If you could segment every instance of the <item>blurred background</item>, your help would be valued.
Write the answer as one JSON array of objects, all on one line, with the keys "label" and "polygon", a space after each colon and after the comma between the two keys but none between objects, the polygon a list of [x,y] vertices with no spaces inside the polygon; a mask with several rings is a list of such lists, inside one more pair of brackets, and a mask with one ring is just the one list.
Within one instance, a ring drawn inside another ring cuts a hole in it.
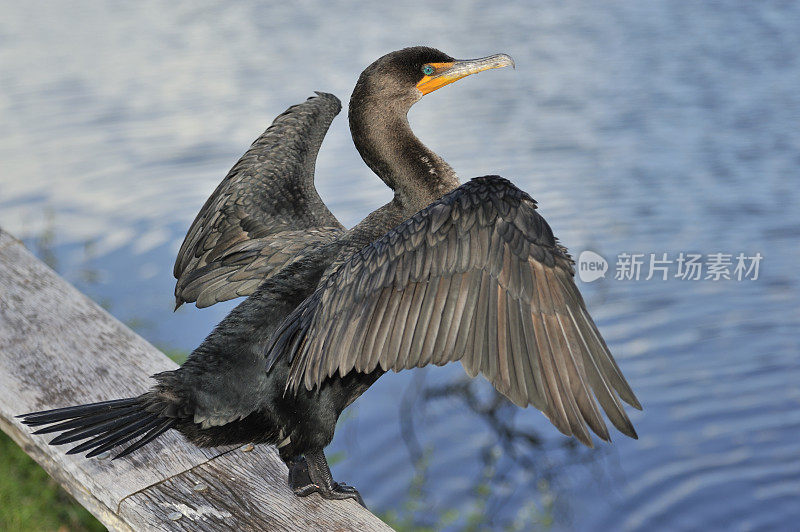
[{"label": "blurred background", "polygon": [[[430,44],[460,59],[508,52],[518,66],[471,77],[424,98],[409,114],[415,133],[465,178],[500,173],[537,198],[543,215],[574,256],[589,249],[610,261],[606,278],[579,284],[591,312],[645,409],[630,412],[640,436],[586,449],[561,436],[538,411],[510,406],[483,380],[468,384],[459,365],[387,375],[345,413],[329,451],[336,479],[358,486],[371,510],[401,530],[512,530],[793,529],[800,518],[800,281],[800,6],[797,2],[585,1],[334,2],[308,0],[293,2],[4,2],[0,7],[0,223],[67,279],[153,343],[179,359],[192,350],[236,302],[201,310],[186,305],[173,315],[172,263],[187,228],[206,198],[249,144],[286,108],[320,90],[334,93],[346,104],[324,141],[317,166],[317,189],[337,217],[348,227],[391,197],[389,189],[364,166],[350,141],[345,107],[359,71],[384,53],[410,45]],[[10,530],[97,529],[99,525],[77,510],[2,436],[0,527]],[[763,255],[757,279],[690,280],[655,277],[615,280],[615,261],[621,253],[678,253]]]}]

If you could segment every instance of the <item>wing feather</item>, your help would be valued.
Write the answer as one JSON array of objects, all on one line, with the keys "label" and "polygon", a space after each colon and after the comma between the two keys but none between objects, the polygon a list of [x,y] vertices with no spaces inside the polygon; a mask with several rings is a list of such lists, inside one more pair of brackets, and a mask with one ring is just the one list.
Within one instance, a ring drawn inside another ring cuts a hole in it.
[{"label": "wing feather", "polygon": [[[590,430],[606,441],[610,435],[600,412],[601,407],[615,428],[635,438],[635,431],[619,399],[641,408],[587,311],[573,279],[572,262],[529,196],[502,178],[489,176],[470,181],[415,215],[344,262],[278,329],[268,349],[268,362],[287,355],[292,362],[287,389],[296,390],[300,385],[312,389],[337,372],[342,375],[352,371],[399,370],[459,360],[468,375],[483,374],[498,390],[519,406],[533,405],[542,411],[560,431],[592,446]],[[290,335],[302,336],[303,342],[288,342]]]},{"label": "wing feather", "polygon": [[545,412],[559,431],[567,435],[570,433],[567,411],[564,405],[554,362],[552,356],[542,315],[534,313],[531,317],[535,334],[534,338],[539,356],[547,398],[548,408]]},{"label": "wing feather", "polygon": [[195,302],[199,308],[254,292],[258,284],[312,248],[329,243],[342,234],[344,229],[321,200],[313,184],[315,160],[321,144],[331,122],[341,109],[341,104],[335,96],[323,93],[317,95],[281,114],[238,161],[206,202],[190,227],[180,249],[174,266],[176,307],[185,302]]},{"label": "wing feather", "polygon": [[383,288],[380,295],[370,322],[366,328],[364,342],[360,350],[362,362],[361,371],[366,372],[370,372],[374,370],[377,365],[377,358],[379,351],[375,346],[378,332],[382,323],[387,309],[397,299],[391,297],[392,287]]},{"label": "wing feather", "polygon": [[444,309],[450,294],[451,276],[435,277],[437,283],[435,296],[429,298],[430,302],[429,318],[424,322],[419,334],[421,349],[419,365],[435,364],[434,351],[437,339],[441,332],[444,337],[447,331],[440,331]]},{"label": "wing feather", "polygon": [[460,360],[465,369],[469,373],[465,364],[464,359],[471,351],[467,351],[467,346],[474,346],[475,322],[475,312],[479,291],[475,289],[482,281],[483,274],[482,270],[473,270],[466,274],[462,286],[466,284],[466,297],[464,303],[464,308],[462,317],[458,324],[458,330],[455,335],[456,339],[456,343],[453,351],[452,357]]},{"label": "wing feather", "polygon": [[[522,324],[523,337],[525,341],[526,347],[524,354],[520,357],[525,365],[526,375],[526,386],[529,391],[527,398],[535,406],[544,412],[548,409],[549,402],[547,398],[547,392],[541,360],[535,336],[534,324],[532,319],[527,319],[528,316],[532,316],[533,312],[531,304],[521,299],[518,303],[520,310],[520,320]],[[537,390],[534,397],[530,392],[531,390]]]},{"label": "wing feather", "polygon": [[456,329],[453,325],[458,323],[463,312],[463,300],[465,301],[467,287],[462,284],[466,276],[464,273],[456,273],[449,278],[448,289],[445,302],[441,312],[441,318],[436,326],[431,325],[429,329],[435,333],[435,340],[433,344],[432,364],[442,365],[448,362],[447,352],[453,352]]},{"label": "wing feather", "polygon": [[594,432],[607,441],[610,437],[607,428],[597,408],[597,404],[590,392],[584,367],[582,361],[581,348],[571,324],[565,316],[558,314],[559,325],[566,341],[567,357],[565,357],[566,365],[570,381],[572,385],[572,392],[582,416]]}]

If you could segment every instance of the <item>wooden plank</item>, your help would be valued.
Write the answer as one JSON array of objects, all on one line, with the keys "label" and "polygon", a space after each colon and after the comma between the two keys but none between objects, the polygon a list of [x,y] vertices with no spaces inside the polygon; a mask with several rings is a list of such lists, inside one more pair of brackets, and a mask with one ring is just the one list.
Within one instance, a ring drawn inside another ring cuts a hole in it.
[{"label": "wooden plank", "polygon": [[[283,486],[286,481],[286,469],[272,448],[260,446],[249,452],[236,449],[202,465],[125,499],[121,504],[120,513],[128,519],[146,523],[147,529],[161,529],[163,523],[170,522],[175,530],[302,530],[307,531],[392,530],[352,501],[327,501],[315,495],[306,499],[299,499],[288,489],[270,489],[270,486]],[[237,512],[225,511],[230,500],[237,500]]]},{"label": "wooden plank", "polygon": [[176,367],[174,363],[58,276],[6,233],[0,233],[0,381],[0,416],[13,432],[18,431],[36,448],[36,454],[49,456],[60,469],[108,508],[114,508],[123,497],[201,463],[218,454],[218,450],[202,450],[186,445],[185,452],[175,453],[169,451],[182,443],[179,434],[169,434],[133,455],[131,460],[105,461],[65,455],[63,448],[50,448],[46,443],[54,436],[33,436],[14,416],[22,413],[77,404],[138,395],[150,386],[149,375]]},{"label": "wooden plank", "polygon": [[[324,501],[316,495],[305,499],[295,498],[286,485],[286,469],[272,448],[261,448],[247,455],[231,448],[198,449],[171,431],[128,457],[114,461],[65,455],[64,448],[46,445],[53,435],[35,436],[13,416],[32,411],[138,395],[152,385],[149,375],[176,367],[172,361],[58,276],[26,250],[19,241],[0,229],[0,427],[103,523],[113,530],[157,529],[161,530],[214,529],[222,515],[236,523],[235,529],[267,529],[308,530],[309,523],[323,523],[326,529],[389,530],[384,524],[353,501]],[[171,504],[190,509],[178,520],[165,519]],[[201,477],[210,489],[188,492],[192,498],[178,496]]]}]

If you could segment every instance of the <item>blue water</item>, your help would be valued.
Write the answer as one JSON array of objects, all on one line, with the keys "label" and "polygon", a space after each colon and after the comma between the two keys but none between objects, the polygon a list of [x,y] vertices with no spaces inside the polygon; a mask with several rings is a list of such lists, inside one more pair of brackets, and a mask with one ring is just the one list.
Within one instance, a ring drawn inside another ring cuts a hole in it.
[{"label": "blue water", "polygon": [[[0,225],[20,237],[68,279],[156,345],[190,351],[234,304],[172,312],[172,262],[186,229],[203,202],[246,147],[280,111],[319,90],[336,93],[345,103],[360,70],[385,52],[412,44],[432,44],[459,58],[509,52],[518,68],[482,73],[425,97],[409,115],[416,134],[450,163],[463,178],[498,172],[532,194],[560,239],[575,253],[594,250],[612,263],[606,277],[580,286],[591,312],[646,410],[630,413],[641,438],[584,449],[563,438],[539,413],[498,403],[485,382],[459,389],[462,370],[457,366],[386,375],[355,405],[342,423],[328,454],[336,457],[335,476],[359,487],[372,510],[393,511],[415,525],[529,530],[794,529],[800,517],[800,285],[800,4],[794,2],[560,1],[533,2],[350,2],[338,7],[322,1],[269,4],[28,2],[0,6]],[[332,125],[316,166],[319,192],[344,225],[352,225],[391,196],[362,163],[352,145],[344,117]],[[673,259],[680,253],[763,255],[758,280],[614,280],[619,253],[668,253]]]}]

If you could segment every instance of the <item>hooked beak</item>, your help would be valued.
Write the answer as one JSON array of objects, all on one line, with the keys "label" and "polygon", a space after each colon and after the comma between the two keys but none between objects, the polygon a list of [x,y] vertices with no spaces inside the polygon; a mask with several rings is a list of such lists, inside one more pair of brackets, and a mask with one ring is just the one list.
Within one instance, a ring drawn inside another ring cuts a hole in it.
[{"label": "hooked beak", "polygon": [[437,63],[429,63],[428,65],[434,68],[434,72],[430,75],[425,75],[416,85],[423,95],[427,94],[469,75],[491,69],[508,66],[515,67],[513,59],[509,56],[505,54],[498,54],[478,59],[462,60],[457,60],[453,62]]}]

